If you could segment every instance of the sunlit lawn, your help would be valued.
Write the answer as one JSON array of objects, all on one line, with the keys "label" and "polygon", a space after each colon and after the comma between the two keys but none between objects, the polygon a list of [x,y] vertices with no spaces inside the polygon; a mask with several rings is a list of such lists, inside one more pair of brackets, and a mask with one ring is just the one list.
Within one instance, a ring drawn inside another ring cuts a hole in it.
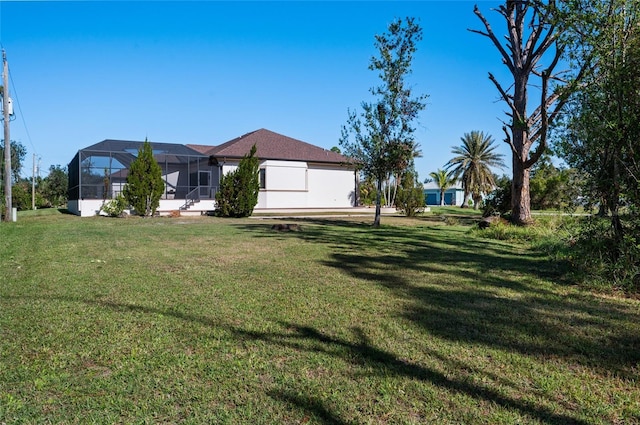
[{"label": "sunlit lawn", "polygon": [[138,219],[78,218],[67,214],[23,214],[16,223],[0,223],[0,423],[197,423],[298,424],[539,423],[543,424],[640,423],[640,301],[596,295],[571,285],[562,266],[525,246],[476,238],[465,225],[448,226],[433,213],[416,219],[383,216],[381,229],[370,228],[370,218],[297,218],[301,232],[272,232],[273,218],[226,220],[211,217]]}]

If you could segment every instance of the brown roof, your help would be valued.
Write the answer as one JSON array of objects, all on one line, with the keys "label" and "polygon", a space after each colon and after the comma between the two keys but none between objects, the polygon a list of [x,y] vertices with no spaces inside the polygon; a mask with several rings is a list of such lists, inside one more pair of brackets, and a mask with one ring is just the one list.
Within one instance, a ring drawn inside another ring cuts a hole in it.
[{"label": "brown roof", "polygon": [[208,145],[191,144],[187,144],[186,146],[202,154],[207,155],[208,155],[208,151],[214,149],[214,146]]},{"label": "brown roof", "polygon": [[256,144],[256,156],[262,160],[266,159],[334,163],[347,163],[348,159],[344,156],[335,152],[321,148],[299,140],[264,129],[260,129],[246,134],[215,147],[199,145],[188,145],[189,147],[202,153],[220,159],[227,158],[231,159],[240,158],[249,153],[251,147]]}]

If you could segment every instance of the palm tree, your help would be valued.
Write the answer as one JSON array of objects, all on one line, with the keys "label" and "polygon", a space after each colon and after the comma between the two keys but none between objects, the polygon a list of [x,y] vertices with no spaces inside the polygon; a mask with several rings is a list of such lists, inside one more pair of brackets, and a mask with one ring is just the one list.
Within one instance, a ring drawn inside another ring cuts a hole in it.
[{"label": "palm tree", "polygon": [[446,164],[445,169],[449,170],[454,177],[461,180],[464,192],[464,201],[461,207],[466,207],[468,202],[469,196],[472,196],[474,203],[474,208],[477,209],[481,200],[483,195],[489,192],[495,184],[493,173],[490,168],[493,167],[504,168],[503,155],[495,152],[496,147],[491,136],[478,131],[473,131],[470,133],[465,133],[461,140],[464,144],[452,148],[452,152],[455,156]]},{"label": "palm tree", "polygon": [[432,180],[438,187],[440,191],[440,207],[445,205],[444,199],[445,191],[455,184],[456,180],[451,173],[449,173],[445,170],[439,169],[435,172],[428,173],[432,179]]}]

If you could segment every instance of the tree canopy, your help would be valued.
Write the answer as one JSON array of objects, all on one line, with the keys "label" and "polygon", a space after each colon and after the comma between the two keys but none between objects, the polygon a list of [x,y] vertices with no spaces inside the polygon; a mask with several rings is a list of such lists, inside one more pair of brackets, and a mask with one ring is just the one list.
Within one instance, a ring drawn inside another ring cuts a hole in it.
[{"label": "tree canopy", "polygon": [[[21,143],[17,141],[12,140],[10,144],[11,166],[11,171],[12,181],[17,182],[20,178],[20,173],[22,170],[24,159],[26,155],[26,150],[25,146]],[[4,170],[4,140],[3,143],[0,147],[0,161],[2,165],[2,170]]]},{"label": "tree canopy", "polygon": [[59,165],[50,167],[48,176],[41,183],[42,186],[41,191],[42,196],[46,199],[50,206],[56,207],[57,206],[61,206],[65,204],[67,200],[68,182],[68,174],[66,168]]},{"label": "tree canopy", "polygon": [[[590,205],[599,205],[600,215],[608,217],[609,225],[603,228],[596,223],[584,228],[583,235],[584,246],[589,247],[588,256],[605,260],[608,279],[627,285],[632,284],[640,289],[640,71],[640,5],[637,1],[617,0],[581,1],[575,0],[571,5],[581,11],[575,30],[566,35],[571,47],[570,57],[574,62],[588,70],[578,91],[571,97],[558,148],[565,161],[585,175],[584,196]],[[598,244],[591,244],[596,239]]]},{"label": "tree canopy", "polygon": [[381,199],[384,181],[392,174],[401,175],[406,170],[412,167],[414,157],[420,152],[413,135],[414,131],[413,122],[425,107],[426,95],[414,96],[406,78],[412,71],[411,66],[418,42],[422,41],[422,30],[413,17],[404,19],[396,19],[387,27],[387,32],[375,36],[375,45],[379,54],[371,58],[369,69],[377,71],[382,84],[369,90],[376,99],[372,102],[361,102],[362,112],[348,111],[347,123],[343,126],[340,144],[343,148],[343,153],[359,166],[364,175],[375,179],[377,192],[374,226],[380,226]]},{"label": "tree canopy", "polygon": [[459,179],[462,183],[464,194],[464,201],[461,207],[466,207],[470,196],[473,200],[475,209],[477,209],[483,196],[491,191],[495,185],[494,177],[490,167],[504,168],[503,155],[495,152],[496,147],[491,136],[478,131],[473,131],[461,137],[462,145],[453,147],[452,152],[455,156],[446,164],[445,168],[451,171],[452,176],[457,180]]},{"label": "tree canopy", "polygon": [[440,205],[443,206],[445,205],[444,197],[446,190],[453,186],[457,180],[451,173],[445,170],[439,169],[438,170],[429,174],[432,180],[437,186],[440,191]]}]

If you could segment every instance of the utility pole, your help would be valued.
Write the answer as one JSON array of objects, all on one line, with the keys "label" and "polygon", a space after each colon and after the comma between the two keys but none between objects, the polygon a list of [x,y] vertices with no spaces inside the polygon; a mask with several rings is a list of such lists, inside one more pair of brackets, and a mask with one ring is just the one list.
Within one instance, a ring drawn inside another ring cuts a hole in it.
[{"label": "utility pole", "polygon": [[33,162],[32,183],[32,210],[35,210],[35,190],[36,170],[36,155],[34,152],[33,157]]},{"label": "utility pole", "polygon": [[6,222],[11,222],[13,213],[12,209],[11,178],[11,163],[10,128],[9,85],[8,64],[5,49],[2,50],[3,64],[3,93],[2,97],[3,105],[4,135],[4,157],[5,161],[4,172],[5,194],[5,215],[4,217]]}]

